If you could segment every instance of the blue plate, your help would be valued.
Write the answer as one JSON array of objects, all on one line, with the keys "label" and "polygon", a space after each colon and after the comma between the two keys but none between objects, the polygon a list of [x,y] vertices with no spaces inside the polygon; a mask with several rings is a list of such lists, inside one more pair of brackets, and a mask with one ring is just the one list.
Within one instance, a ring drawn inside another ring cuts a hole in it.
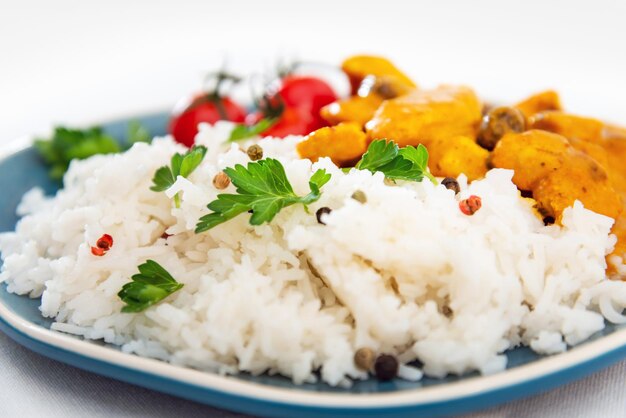
[{"label": "blue plate", "polygon": [[[626,327],[610,325],[586,342],[562,354],[546,357],[538,356],[525,347],[508,352],[508,370],[490,376],[470,375],[440,379],[426,379],[415,383],[398,380],[384,383],[372,379],[356,383],[349,389],[332,388],[323,383],[298,386],[279,376],[253,376],[245,374],[236,377],[222,376],[175,366],[159,361],[123,353],[114,346],[82,339],[49,330],[51,321],[42,317],[38,309],[39,300],[10,294],[3,285],[0,289],[0,329],[21,344],[43,355],[99,374],[218,407],[257,415],[299,417],[362,415],[381,416],[439,416],[476,410],[550,389],[586,375],[626,357]],[[48,179],[46,169],[33,149],[26,143],[7,147],[0,157],[0,188],[3,192],[3,199],[0,203],[0,232],[13,230],[17,221],[15,210],[24,192],[35,186],[41,187],[49,193],[54,193],[59,186]],[[167,117],[164,113],[138,118],[155,136],[164,134]],[[105,124],[107,132],[124,142],[128,120]]]}]

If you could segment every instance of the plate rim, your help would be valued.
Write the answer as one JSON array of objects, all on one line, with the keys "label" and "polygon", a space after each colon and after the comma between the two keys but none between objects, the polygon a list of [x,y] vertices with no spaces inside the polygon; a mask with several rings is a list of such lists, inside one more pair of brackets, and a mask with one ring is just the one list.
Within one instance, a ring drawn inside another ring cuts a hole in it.
[{"label": "plate rim", "polygon": [[[471,377],[442,385],[381,392],[369,392],[364,394],[308,391],[297,387],[283,388],[243,380],[233,376],[226,376],[173,365],[163,361],[141,357],[72,337],[36,324],[21,316],[6,305],[4,301],[0,301],[0,329],[12,331],[18,336],[7,334],[19,343],[48,357],[52,357],[41,350],[33,349],[30,343],[39,343],[48,349],[58,349],[69,355],[118,367],[129,372],[158,377],[180,384],[193,386],[199,389],[276,407],[310,408],[320,412],[333,410],[346,411],[373,412],[428,408],[447,403],[472,400],[476,401],[492,395],[500,396],[497,400],[492,399],[487,405],[477,405],[471,409],[463,408],[456,412],[464,412],[531,395],[582,377],[618,361],[626,357],[626,328],[621,328],[610,334],[571,348],[563,353],[547,357],[491,375]],[[32,148],[32,138],[21,137],[0,146],[0,163],[23,151]],[[520,393],[515,393],[515,387],[537,384]],[[131,381],[116,373],[106,374],[120,380]],[[136,382],[130,382],[166,392],[167,390]],[[213,402],[212,405],[235,409],[239,408]],[[176,394],[201,402],[197,397]],[[90,367],[79,367],[102,374]],[[256,410],[240,409],[246,412],[260,412]],[[72,364],[62,358],[56,358],[61,361]],[[25,299],[29,296],[14,295]]]}]

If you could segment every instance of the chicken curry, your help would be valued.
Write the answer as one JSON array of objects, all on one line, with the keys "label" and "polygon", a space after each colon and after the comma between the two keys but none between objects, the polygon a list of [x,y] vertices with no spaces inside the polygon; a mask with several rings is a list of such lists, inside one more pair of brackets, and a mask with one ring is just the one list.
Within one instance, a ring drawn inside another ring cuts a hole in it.
[{"label": "chicken curry", "polygon": [[615,219],[613,230],[618,239],[613,253],[608,258],[610,274],[624,278],[626,272],[616,271],[612,266],[621,264],[621,259],[626,256],[626,184],[626,129],[611,125],[595,119],[573,115],[563,110],[558,94],[553,91],[541,92],[511,106],[491,107],[484,105],[473,89],[463,86],[442,85],[434,89],[421,89],[405,74],[383,57],[355,56],[344,61],[342,68],[351,83],[352,95],[321,108],[321,117],[331,125],[311,133],[298,147],[301,157],[315,161],[321,157],[328,157],[341,167],[349,167],[359,160],[370,142],[377,139],[393,140],[400,146],[424,144],[429,150],[429,169],[437,177],[456,177],[464,173],[470,181],[482,178],[490,168],[514,169],[513,181],[523,196],[534,198],[537,214],[547,223],[560,223],[563,210],[579,200],[589,209]]}]

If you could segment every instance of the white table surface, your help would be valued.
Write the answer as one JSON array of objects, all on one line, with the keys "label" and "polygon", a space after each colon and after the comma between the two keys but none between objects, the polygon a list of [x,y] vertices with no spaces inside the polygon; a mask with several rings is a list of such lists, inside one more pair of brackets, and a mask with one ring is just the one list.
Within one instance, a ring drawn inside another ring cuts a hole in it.
[{"label": "white table surface", "polygon": [[[495,0],[420,2],[389,0],[383,2],[315,0],[306,2],[229,0],[220,2],[166,1],[22,1],[0,0],[0,145],[17,137],[45,133],[55,122],[74,125],[170,107],[179,98],[198,87],[204,73],[219,66],[225,56],[233,69],[244,71],[268,69],[280,55],[334,63],[354,52],[382,53],[394,59],[424,87],[443,82],[472,84],[483,96],[512,101],[545,87],[559,88],[568,109],[626,124],[626,56],[623,43],[626,39],[626,2],[615,0],[584,2],[574,0],[509,2]],[[229,413],[88,373],[34,354],[0,333],[0,417],[165,417],[236,416]],[[472,415],[478,417],[626,417],[626,361],[589,377],[549,392]]]}]

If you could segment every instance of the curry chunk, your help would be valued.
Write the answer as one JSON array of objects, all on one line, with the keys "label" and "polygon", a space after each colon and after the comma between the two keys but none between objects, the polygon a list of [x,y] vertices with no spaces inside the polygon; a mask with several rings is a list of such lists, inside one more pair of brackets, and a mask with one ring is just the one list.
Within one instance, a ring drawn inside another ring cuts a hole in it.
[{"label": "curry chunk", "polygon": [[333,127],[325,127],[317,130],[311,133],[301,142],[297,146],[297,150],[301,158],[307,158],[314,162],[323,157],[329,157],[333,162],[339,166],[344,166],[359,159],[366,150],[367,146],[366,135],[362,130],[360,125],[355,123],[342,123]]},{"label": "curry chunk", "polygon": [[552,90],[548,90],[533,95],[515,105],[514,107],[520,110],[528,118],[539,112],[557,110],[562,110],[561,102],[558,93]]},{"label": "curry chunk", "polygon": [[428,147],[432,141],[459,136],[464,136],[475,139],[477,128],[482,118],[482,104],[472,89],[462,86],[441,86],[432,90],[416,90],[406,95],[382,103],[371,120],[366,125],[369,140],[388,138],[393,140],[401,146],[423,144]]},{"label": "curry chunk", "polygon": [[552,216],[559,222],[564,209],[572,205],[576,200],[580,200],[587,209],[610,217],[614,219],[618,218],[622,210],[622,201],[611,185],[606,171],[592,158],[582,152],[572,151],[568,155],[563,164],[558,170],[543,178],[533,191],[533,196],[538,203],[538,210],[545,215]]},{"label": "curry chunk", "polygon": [[366,77],[371,75],[377,77],[390,77],[395,79],[399,84],[414,88],[416,87],[415,83],[405,74],[401,71],[390,61],[385,58],[377,56],[360,55],[349,58],[343,62],[341,67],[348,77],[352,87],[352,94],[356,94],[362,82]]},{"label": "curry chunk", "polygon": [[590,156],[574,148],[565,137],[541,130],[532,130],[519,134],[515,133],[505,135],[498,143],[491,156],[491,163],[496,167],[514,169],[513,182],[522,190],[532,191],[539,210],[545,216],[553,216],[558,222],[564,209],[572,205],[576,200],[580,200],[586,208],[617,219],[622,209],[621,199],[613,187],[605,168]]},{"label": "curry chunk", "polygon": [[321,117],[330,124],[335,125],[344,122],[353,122],[363,126],[372,118],[377,109],[383,101],[383,98],[377,95],[370,95],[365,97],[355,96],[345,99],[339,100],[323,107],[320,112]]},{"label": "curry chunk", "polygon": [[491,163],[494,167],[512,169],[514,170],[513,182],[522,190],[532,191],[540,180],[559,169],[562,165],[566,154],[571,147],[566,138],[549,132],[538,130],[531,130],[523,133],[510,133],[501,138],[491,156]]},{"label": "curry chunk", "polygon": [[443,138],[433,141],[429,148],[429,166],[430,170],[435,176],[446,177],[457,177],[462,173],[466,175],[470,181],[484,177],[487,171],[487,161],[489,156],[489,152],[478,145],[472,138],[464,136],[458,136],[444,139]]},{"label": "curry chunk", "polygon": [[[598,162],[605,170],[609,170],[609,160],[607,152],[603,146],[598,144],[598,143],[581,140],[575,138],[567,139],[573,147],[578,150],[588,155]],[[610,178],[612,173],[609,173]]]},{"label": "curry chunk", "polygon": [[604,123],[596,119],[578,116],[558,111],[546,111],[535,114],[530,120],[530,127],[534,129],[541,129],[559,134],[571,139],[578,139],[583,141],[598,142],[602,139],[605,127]]},{"label": "curry chunk", "polygon": [[333,125],[343,122],[355,122],[364,126],[373,116],[377,109],[384,100],[391,99],[406,94],[415,88],[399,83],[395,77],[386,76],[376,77],[371,75],[364,78],[359,87],[358,91],[358,95],[354,96],[334,102],[322,108],[320,112],[321,117],[330,124]]}]

